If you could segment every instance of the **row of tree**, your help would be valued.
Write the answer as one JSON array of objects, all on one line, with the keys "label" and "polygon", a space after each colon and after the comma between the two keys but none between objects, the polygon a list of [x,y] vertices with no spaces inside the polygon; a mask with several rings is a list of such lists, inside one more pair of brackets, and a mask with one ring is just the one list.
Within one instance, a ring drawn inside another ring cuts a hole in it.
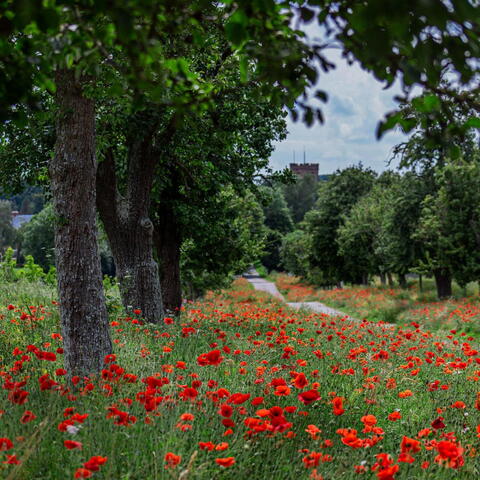
[{"label": "row of tree", "polygon": [[[280,252],[284,268],[317,284],[326,286],[339,285],[343,282],[367,285],[369,276],[378,275],[384,281],[396,273],[402,287],[406,286],[405,274],[412,272],[435,277],[439,299],[452,295],[452,279],[462,286],[480,279],[480,151],[478,147],[478,137],[471,133],[454,131],[446,135],[436,121],[420,123],[408,141],[396,147],[395,152],[400,158],[399,172],[387,171],[378,176],[372,171],[361,166],[348,168],[337,172],[326,182],[321,183],[318,190],[318,199],[313,209],[307,213],[303,222],[284,238]],[[426,113],[418,114],[419,120],[429,119]],[[403,115],[412,115],[407,109]]]}]

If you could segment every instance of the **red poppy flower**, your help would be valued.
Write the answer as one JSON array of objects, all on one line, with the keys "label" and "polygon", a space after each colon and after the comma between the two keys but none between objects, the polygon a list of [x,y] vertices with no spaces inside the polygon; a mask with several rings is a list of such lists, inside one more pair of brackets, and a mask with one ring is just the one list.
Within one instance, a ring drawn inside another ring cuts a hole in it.
[{"label": "red poppy flower", "polygon": [[309,383],[304,373],[303,372],[296,375],[294,382],[295,387],[299,389],[302,389],[309,384]]},{"label": "red poppy flower", "polygon": [[334,397],[332,401],[334,415],[338,416],[343,414],[346,410],[343,408],[343,404],[344,398],[342,397]]},{"label": "red poppy flower", "polygon": [[388,416],[388,420],[392,421],[396,421],[402,418],[400,412],[396,411],[391,413]]},{"label": "red poppy flower", "polygon": [[10,449],[13,448],[13,444],[11,440],[8,438],[7,438],[3,437],[5,438],[0,438],[0,451],[5,451]]},{"label": "red poppy flower", "polygon": [[218,412],[221,416],[226,417],[231,417],[231,416],[233,413],[233,409],[230,405],[226,404],[223,404],[220,408]]},{"label": "red poppy flower", "polygon": [[313,402],[319,400],[321,397],[317,390],[311,389],[313,390],[308,390],[303,392],[298,395],[298,399],[303,403],[306,405],[308,405]]},{"label": "red poppy flower", "polygon": [[171,452],[167,452],[164,458],[164,459],[166,463],[165,468],[175,468],[181,461],[181,456],[175,454]]},{"label": "red poppy flower", "polygon": [[417,440],[404,436],[403,437],[401,443],[401,452],[404,453],[408,453],[410,452],[415,453],[420,451],[421,449],[421,442]]},{"label": "red poppy flower", "polygon": [[21,461],[15,456],[17,455],[6,455],[6,460],[1,463],[6,464],[16,465],[21,464]]},{"label": "red poppy flower", "polygon": [[83,464],[84,468],[85,468],[92,471],[98,471],[100,467],[106,463],[108,459],[108,457],[96,456],[92,456],[88,461]]},{"label": "red poppy flower", "polygon": [[32,412],[28,410],[26,411],[25,411],[20,420],[20,422],[24,424],[28,423],[38,417]]},{"label": "red poppy flower", "polygon": [[434,420],[431,424],[432,427],[437,430],[445,428],[445,425],[443,421],[443,417],[438,417],[438,418]]},{"label": "red poppy flower", "polygon": [[78,468],[75,473],[74,476],[75,479],[82,479],[89,478],[92,476],[92,472],[89,470],[85,468]]},{"label": "red poppy flower", "polygon": [[217,464],[223,467],[230,467],[234,465],[235,463],[235,458],[233,457],[228,457],[224,458],[216,458],[215,461]]},{"label": "red poppy flower", "polygon": [[65,448],[70,449],[68,450],[77,449],[82,449],[82,443],[80,442],[69,440],[65,440],[64,443]]}]

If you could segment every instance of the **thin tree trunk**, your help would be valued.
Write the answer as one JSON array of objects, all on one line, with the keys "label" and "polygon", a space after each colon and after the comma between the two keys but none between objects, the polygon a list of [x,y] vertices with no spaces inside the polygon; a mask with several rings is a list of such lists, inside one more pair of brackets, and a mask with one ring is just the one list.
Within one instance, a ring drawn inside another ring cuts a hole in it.
[{"label": "thin tree trunk", "polygon": [[95,102],[84,97],[81,81],[76,80],[72,70],[58,70],[56,76],[58,114],[56,132],[55,154],[50,164],[51,187],[56,218],[55,233],[55,243],[60,313],[64,350],[65,367],[70,377],[76,375],[83,376],[99,372],[104,364],[104,357],[112,352],[112,345],[109,333],[108,317],[104,295],[97,241],[95,180],[97,164],[95,153]]},{"label": "thin tree trunk", "polygon": [[407,288],[407,284],[406,275],[404,274],[398,273],[399,284],[402,289],[406,289]]},{"label": "thin tree trunk", "polygon": [[423,278],[422,274],[419,274],[419,291],[422,292],[423,292]]},{"label": "thin tree trunk", "polygon": [[444,299],[452,296],[452,279],[450,274],[442,269],[434,270],[434,274],[436,285],[437,291],[437,295],[439,299]]},{"label": "thin tree trunk", "polygon": [[379,275],[380,277],[380,281],[382,286],[385,286],[387,282],[387,281],[385,273],[381,272]]},{"label": "thin tree trunk", "polygon": [[161,203],[158,213],[158,218],[155,222],[154,237],[154,241],[155,247],[160,264],[160,279],[164,304],[164,308],[170,313],[177,314],[181,308],[182,300],[182,294],[180,262],[181,232],[175,214],[171,205]]},{"label": "thin tree trunk", "polygon": [[393,288],[394,287],[394,283],[392,275],[390,272],[387,272],[387,279],[389,287]]}]

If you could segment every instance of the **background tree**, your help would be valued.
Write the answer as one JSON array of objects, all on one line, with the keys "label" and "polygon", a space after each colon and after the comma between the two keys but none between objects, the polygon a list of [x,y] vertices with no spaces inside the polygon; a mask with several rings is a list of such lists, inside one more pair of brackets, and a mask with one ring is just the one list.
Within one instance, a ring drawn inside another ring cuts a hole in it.
[{"label": "background tree", "polygon": [[293,274],[304,278],[308,278],[310,269],[309,260],[308,262],[311,249],[311,237],[305,230],[295,230],[284,236],[280,252],[281,264],[286,271]]},{"label": "background tree", "polygon": [[417,266],[423,248],[422,243],[415,235],[419,223],[422,202],[425,197],[427,186],[422,177],[412,172],[406,172],[392,188],[390,208],[386,209],[379,241],[377,247],[386,262],[387,270],[398,274],[400,286],[406,289],[406,274]]},{"label": "background tree", "polygon": [[16,237],[16,232],[12,225],[12,214],[11,203],[6,200],[0,200],[0,253],[4,254],[3,253],[7,247],[13,247]]},{"label": "background tree", "polygon": [[305,176],[296,178],[294,183],[286,184],[283,188],[283,192],[285,200],[291,212],[293,222],[297,224],[303,220],[306,213],[307,212],[312,209],[317,199],[318,180],[313,175],[307,175]]},{"label": "background tree", "polygon": [[290,211],[284,198],[282,190],[278,185],[274,187],[264,187],[260,194],[263,196],[264,208],[263,206],[265,220],[266,232],[265,246],[261,261],[268,271],[277,270],[281,269],[281,263],[280,252],[284,236],[288,233],[292,231],[294,227]]},{"label": "background tree", "polygon": [[344,258],[340,252],[336,241],[338,229],[344,222],[350,211],[357,201],[370,190],[374,183],[376,174],[371,170],[360,165],[336,171],[327,182],[320,184],[317,202],[314,209],[307,213],[306,218],[307,232],[311,235],[312,247],[309,259],[312,275],[316,276],[316,281],[324,285],[334,285],[342,281],[351,281],[355,283],[362,283],[362,278],[358,276],[352,276],[348,270]]},{"label": "background tree", "polygon": [[386,182],[377,179],[375,184],[370,191],[360,198],[345,217],[343,224],[338,227],[337,234],[338,253],[344,258],[344,268],[348,271],[352,278],[361,278],[364,285],[368,284],[368,276],[379,274],[384,278],[388,271],[388,261],[382,254],[385,250],[381,248],[385,219],[393,205],[395,192],[393,177]]},{"label": "background tree", "polygon": [[480,274],[480,256],[478,252],[480,233],[480,166],[477,158],[476,161],[449,162],[443,167],[437,167],[436,171],[437,191],[434,195],[427,195],[422,204],[422,209],[418,232],[414,235],[424,243],[424,253],[420,260],[421,271],[434,275],[436,281],[438,297],[442,299],[452,295],[452,281],[454,277],[461,286],[478,279]]},{"label": "background tree", "polygon": [[242,195],[237,194],[232,187],[228,187],[216,197],[215,202],[208,210],[196,209],[193,213],[201,218],[196,219],[197,234],[187,236],[181,247],[181,267],[183,288],[189,298],[195,298],[209,289],[218,289],[228,284],[232,279],[233,275],[242,273],[259,258],[263,245],[265,234],[262,209],[251,192],[247,192]]},{"label": "background tree", "polygon": [[51,266],[55,265],[54,236],[54,228],[55,218],[52,205],[48,204],[44,209],[33,217],[29,222],[22,226],[20,233],[22,240],[21,242],[23,255],[32,255],[36,263],[42,267],[47,272]]}]

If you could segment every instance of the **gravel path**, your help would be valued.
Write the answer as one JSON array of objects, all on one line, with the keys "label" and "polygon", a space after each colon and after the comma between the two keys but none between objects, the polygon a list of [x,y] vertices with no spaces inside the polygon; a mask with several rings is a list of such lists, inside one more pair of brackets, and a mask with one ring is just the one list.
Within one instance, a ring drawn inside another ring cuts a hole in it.
[{"label": "gravel path", "polygon": [[259,276],[255,270],[250,270],[249,273],[243,276],[253,285],[255,289],[266,292],[273,296],[278,298],[284,301],[285,300],[282,294],[278,290],[275,284],[266,280]]},{"label": "gravel path", "polygon": [[332,316],[337,316],[348,317],[350,316],[345,313],[327,306],[321,303],[316,301],[310,302],[286,302],[291,307],[297,309],[310,309],[316,313],[325,314]]},{"label": "gravel path", "polygon": [[[253,286],[257,290],[263,291],[268,293],[275,297],[285,301],[285,299],[279,291],[274,283],[266,280],[260,276],[256,270],[252,269],[249,272],[243,275]],[[313,302],[286,302],[287,305],[295,309],[308,309],[316,313],[325,314],[333,316],[340,316],[344,317],[348,315],[343,312],[334,309],[314,300]]]}]

